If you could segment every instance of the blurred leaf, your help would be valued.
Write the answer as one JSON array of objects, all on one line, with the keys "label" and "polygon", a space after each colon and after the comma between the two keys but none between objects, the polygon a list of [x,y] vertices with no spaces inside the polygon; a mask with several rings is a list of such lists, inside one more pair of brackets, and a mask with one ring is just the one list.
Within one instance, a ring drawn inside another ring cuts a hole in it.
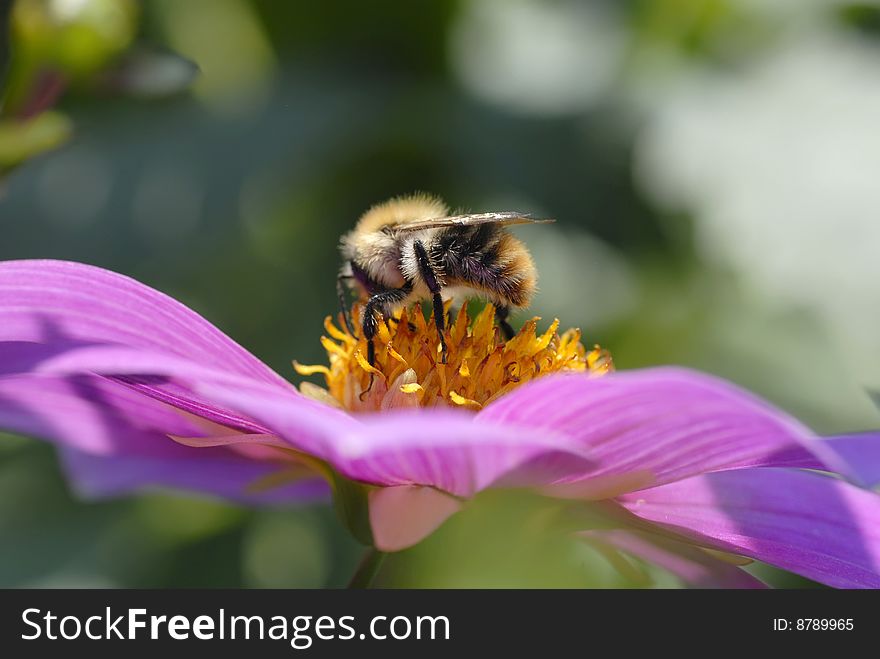
[{"label": "blurred leaf", "polygon": [[72,122],[64,115],[57,112],[46,112],[28,121],[0,120],[0,173],[8,170],[28,159],[59,146],[68,140],[72,133]]},{"label": "blurred leaf", "polygon": [[[51,2],[47,0],[17,0],[12,9],[10,30],[12,42],[12,59],[3,99],[3,114],[15,116],[31,116],[52,105],[63,87],[70,83],[77,84],[97,73],[128,48],[134,37],[138,23],[139,5],[132,0],[80,0],[76,2]],[[52,93],[47,95],[45,87],[47,79],[52,81]]]},{"label": "blurred leaf", "polygon": [[39,60],[45,65],[54,65],[73,76],[90,75],[105,65],[109,59],[124,51],[130,44],[137,29],[139,5],[132,0],[79,0],[75,2],[54,2],[47,0],[17,0],[12,11],[12,30],[14,49],[23,53],[26,59]]},{"label": "blurred leaf", "polygon": [[760,11],[761,3],[754,5],[733,0],[638,0],[633,11],[633,42],[636,55],[645,50],[640,62],[649,67],[661,63],[665,66],[664,57],[658,57],[658,53],[669,55],[674,54],[686,60],[706,60],[712,62],[728,62],[740,56],[749,56],[759,49],[766,39],[768,30],[772,27]]},{"label": "blurred leaf", "polygon": [[866,35],[874,37],[880,37],[880,6],[865,2],[854,2],[845,4],[837,8],[838,19],[845,25],[853,28]]}]

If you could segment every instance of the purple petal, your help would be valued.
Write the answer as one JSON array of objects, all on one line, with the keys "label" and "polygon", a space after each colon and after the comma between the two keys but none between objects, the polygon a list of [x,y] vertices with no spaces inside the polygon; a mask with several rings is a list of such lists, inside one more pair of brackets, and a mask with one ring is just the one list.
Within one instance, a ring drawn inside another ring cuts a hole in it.
[{"label": "purple petal", "polygon": [[849,465],[855,476],[857,483],[867,488],[873,488],[880,484],[880,432],[867,432],[828,438],[825,443]]},{"label": "purple petal", "polygon": [[[880,485],[880,432],[864,432],[823,438],[820,445],[826,462],[832,461],[837,468],[832,470],[845,474],[849,480],[863,488],[870,489]],[[805,452],[799,456],[794,452],[784,465],[775,465],[817,470],[827,470],[827,466],[814,454]]]},{"label": "purple petal", "polygon": [[[91,378],[92,374],[157,372],[184,374],[188,377],[206,373],[214,377],[238,380],[240,376],[215,371],[181,358],[141,349],[103,345],[85,345],[67,342],[42,344],[26,342],[0,342],[0,375],[38,375],[51,376],[56,380],[69,382],[81,377]],[[246,432],[265,433],[265,429],[242,416],[200,399],[197,395],[165,378],[129,376],[114,377],[107,375],[123,387],[209,421]],[[16,394],[10,393],[13,398],[27,399],[32,403],[25,408],[32,409],[34,414],[46,417],[53,414],[53,408],[41,404],[41,393],[38,386],[30,389],[26,387]],[[77,392],[67,387],[66,395],[77,395],[84,399],[75,404],[95,412],[100,409],[101,397],[88,390]],[[40,432],[19,430],[34,435],[55,438]],[[4,413],[4,400],[0,398],[0,419]],[[79,433],[86,436],[93,434],[86,428]],[[119,387],[113,387],[115,395],[120,395]],[[177,430],[169,430],[167,434],[177,434]],[[135,398],[147,406],[140,396]]]},{"label": "purple petal", "polygon": [[167,434],[187,436],[201,434],[200,428],[168,407],[100,377],[86,375],[61,378],[39,375],[22,375],[0,378],[0,427],[6,430],[45,439],[98,455],[124,453],[165,456],[180,454],[180,448],[167,439]]},{"label": "purple petal", "polygon": [[204,435],[202,424],[153,399],[142,395],[126,386],[98,376],[82,375],[59,378],[42,375],[19,375],[0,378],[0,427],[23,434],[43,438],[60,444],[69,476],[79,491],[90,496],[107,496],[149,487],[164,486],[204,492],[238,501],[255,503],[288,501],[298,497],[311,498],[325,491],[310,479],[258,493],[251,493],[246,489],[260,479],[292,469],[292,463],[249,456],[242,451],[250,447],[239,444],[235,449],[222,447],[191,448],[170,440],[169,435],[188,437]]},{"label": "purple petal", "polygon": [[769,468],[737,470],[706,475],[623,496],[620,500],[633,514],[701,544],[753,558],[832,586],[843,588],[880,588],[880,496],[827,476],[798,470]]},{"label": "purple petal", "polygon": [[278,473],[281,468],[275,464],[244,459],[236,455],[211,453],[209,449],[192,449],[186,457],[163,458],[138,455],[97,456],[72,449],[63,449],[61,453],[63,466],[77,494],[85,498],[98,498],[113,497],[132,492],[160,488],[202,493],[246,504],[280,504],[328,498],[330,489],[321,478],[308,478],[260,490],[250,489],[257,483]]},{"label": "purple petal", "polygon": [[282,381],[277,374],[199,315],[173,299],[130,278],[92,266],[62,261],[39,260],[0,262],[0,341],[114,343],[136,348],[146,348],[184,357],[196,363],[272,383]]},{"label": "purple petal", "polygon": [[[382,485],[428,485],[466,497],[514,471],[522,482],[544,475],[556,463],[568,465],[566,473],[585,469],[584,450],[567,439],[545,431],[521,430],[490,423],[474,424],[474,416],[457,410],[420,410],[394,414],[352,416],[303,396],[290,387],[260,382],[194,364],[183,358],[116,346],[73,346],[69,351],[54,353],[34,367],[37,373],[58,377],[81,373],[102,373],[142,394],[202,418],[249,431],[277,434],[298,450],[324,459],[349,478]],[[144,373],[174,380],[150,384]],[[32,415],[40,411],[39,403],[30,406]],[[167,434],[185,435],[175,431]]]},{"label": "purple petal", "polygon": [[701,588],[751,589],[765,589],[767,585],[735,565],[713,557],[700,548],[664,537],[639,531],[611,530],[586,531],[585,537],[605,542],[636,557],[663,568],[681,579],[685,584]]},{"label": "purple petal", "polygon": [[614,373],[597,379],[576,375],[548,376],[520,388],[478,413],[477,420],[551,432],[574,439],[588,451],[594,468],[558,481],[563,486],[553,489],[555,495],[604,499],[632,488],[653,486],[708,472],[752,466],[801,466],[806,462],[829,469],[841,469],[841,461],[817,440],[812,432],[793,418],[751,394],[721,379],[675,367]]},{"label": "purple petal", "polygon": [[[254,432],[271,432],[287,440],[292,447],[325,460],[345,475],[357,480],[383,485],[428,485],[467,497],[513,471],[523,483],[545,473],[556,463],[567,465],[566,474],[585,469],[584,450],[568,439],[545,431],[521,430],[487,422],[475,425],[473,415],[455,410],[424,410],[355,417],[305,397],[290,387],[264,383],[193,364],[182,358],[112,346],[75,346],[70,350],[48,358],[39,364],[36,371],[56,375],[97,371],[134,386],[139,391],[178,408],[215,421]],[[175,383],[141,384],[127,374],[145,374],[175,379]],[[232,415],[234,423],[217,417],[219,413]],[[168,387],[174,387],[175,398],[169,397]]]},{"label": "purple petal", "polygon": [[[327,450],[325,446],[339,430],[356,422],[347,414],[302,396],[288,382],[266,383],[194,363],[184,358],[143,349],[114,346],[70,346],[67,351],[55,350],[55,346],[49,345],[51,355],[34,366],[34,373],[58,378],[97,373],[105,376],[121,386],[133,390],[146,399],[151,399],[214,423],[248,432],[266,434],[270,432],[266,427],[218,402],[217,398],[199,394],[190,383],[213,382],[215,387],[227,393],[227,398],[236,399],[229,392],[256,390],[260,395],[273,394],[289,407],[289,412],[301,420],[298,430],[289,437],[292,447],[307,453],[321,454]],[[0,343],[0,357],[4,344]]]},{"label": "purple petal", "polygon": [[294,445],[307,446],[310,453],[327,461],[346,477],[383,486],[426,485],[460,496],[470,496],[514,471],[525,475],[533,463],[540,474],[544,472],[547,461],[568,461],[571,470],[583,470],[589,458],[582,449],[563,436],[486,422],[476,422],[473,415],[454,409],[409,410],[382,414],[366,414],[355,418],[345,415],[337,416],[337,411],[294,394],[257,384],[231,386],[224,383],[201,382],[196,386],[198,391],[251,417]]},{"label": "purple petal", "polygon": [[[265,433],[278,430],[250,415],[247,400],[266,398],[267,404],[282,408],[289,432],[281,435],[296,449],[320,457],[327,457],[333,453],[337,436],[361,426],[351,415],[303,396],[289,384],[267,383],[196,365],[181,358],[123,348],[96,346],[76,349],[40,364],[39,372],[65,374],[85,371],[106,374],[144,394],[192,414],[226,425],[256,432]],[[166,382],[156,377],[172,379]]]}]

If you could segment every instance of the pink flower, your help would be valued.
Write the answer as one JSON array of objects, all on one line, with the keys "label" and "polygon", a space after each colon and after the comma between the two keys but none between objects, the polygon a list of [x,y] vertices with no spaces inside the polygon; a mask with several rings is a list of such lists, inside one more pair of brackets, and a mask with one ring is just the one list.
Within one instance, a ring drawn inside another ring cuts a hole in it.
[{"label": "pink flower", "polygon": [[880,435],[868,434],[822,439],[790,416],[724,380],[676,367],[613,373],[595,379],[579,373],[555,373],[513,388],[476,412],[440,406],[355,414],[307,397],[196,313],[170,298],[121,275],[81,264],[47,261],[0,263],[0,428],[53,441],[60,447],[67,472],[80,493],[89,496],[113,495],[148,486],[167,486],[200,491],[253,503],[294,501],[333,494],[344,520],[358,537],[387,552],[417,543],[480,491],[492,487],[528,487],[550,497],[595,503],[605,517],[602,529],[583,529],[589,539],[649,559],[700,585],[761,586],[743,570],[702,550],[708,548],[756,559],[836,587],[880,587],[880,496],[864,488],[880,482]]}]

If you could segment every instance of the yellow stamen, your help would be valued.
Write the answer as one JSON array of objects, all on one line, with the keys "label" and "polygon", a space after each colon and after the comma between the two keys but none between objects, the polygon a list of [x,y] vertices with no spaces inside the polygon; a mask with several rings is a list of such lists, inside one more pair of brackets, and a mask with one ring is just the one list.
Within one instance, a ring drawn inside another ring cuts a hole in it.
[{"label": "yellow stamen", "polygon": [[331,357],[334,355],[344,359],[348,357],[348,355],[343,347],[336,344],[331,340],[323,335],[320,340],[322,345]]},{"label": "yellow stamen", "polygon": [[384,381],[386,379],[384,374],[379,370],[373,366],[371,366],[360,351],[355,351],[354,357],[360,367],[369,373],[374,374],[381,376]]},{"label": "yellow stamen", "polygon": [[350,335],[345,332],[340,330],[334,325],[330,316],[327,316],[324,321],[324,327],[326,332],[334,339],[347,343],[352,344],[356,343],[356,340]]},{"label": "yellow stamen", "polygon": [[475,409],[481,409],[482,405],[478,402],[472,399],[467,398],[461,395],[454,391],[449,391],[449,397],[452,402],[457,405],[467,407],[471,407]]},{"label": "yellow stamen", "polygon": [[319,373],[329,376],[330,374],[330,370],[327,366],[321,365],[304,365],[294,360],[293,362],[293,366],[296,372],[301,375],[307,376]]},{"label": "yellow stamen", "polygon": [[390,343],[386,346],[387,352],[388,350],[388,355],[400,363],[407,364],[406,359],[395,350]]},{"label": "yellow stamen", "polygon": [[[326,383],[326,395],[318,396],[315,384],[305,388],[311,397],[331,399],[350,411],[375,411],[404,406],[449,406],[477,410],[526,382],[556,372],[581,372],[595,377],[614,370],[610,354],[598,346],[588,351],[582,344],[580,330],[571,329],[559,334],[559,321],[555,319],[545,331],[538,333],[538,318],[529,319],[511,340],[505,341],[495,322],[495,308],[488,304],[472,319],[464,306],[446,329],[447,363],[442,363],[441,343],[433,319],[426,319],[419,307],[403,310],[396,322],[380,323],[376,338],[375,365],[371,366],[364,357],[368,353],[365,337],[349,335],[342,322],[326,319],[324,326],[327,334],[320,339],[328,355],[329,366],[307,366],[294,363],[297,372],[303,375],[322,374]],[[355,327],[359,326],[360,306],[356,304],[352,311]]]}]

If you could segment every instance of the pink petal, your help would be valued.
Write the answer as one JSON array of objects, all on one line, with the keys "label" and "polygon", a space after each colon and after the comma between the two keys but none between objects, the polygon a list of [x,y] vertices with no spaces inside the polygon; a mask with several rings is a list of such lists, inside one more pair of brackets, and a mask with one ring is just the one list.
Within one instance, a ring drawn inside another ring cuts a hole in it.
[{"label": "pink petal", "polygon": [[402,550],[417,543],[432,533],[452,515],[460,510],[463,504],[457,499],[436,489],[417,486],[397,486],[374,489],[369,494],[369,516],[375,547],[381,551],[390,552]]},{"label": "pink petal", "polygon": [[134,455],[98,456],[68,448],[61,451],[62,464],[77,494],[85,498],[97,498],[114,497],[132,492],[159,488],[201,493],[245,504],[285,504],[329,498],[329,488],[321,478],[307,477],[264,489],[255,487],[262,480],[277,474],[283,467],[272,463],[249,460],[229,453],[221,454],[205,449],[192,449],[187,456],[161,457]]},{"label": "pink petal", "polygon": [[151,349],[186,358],[196,363],[271,383],[282,380],[272,370],[195,312],[173,299],[128,277],[88,265],[61,261],[40,260],[36,261],[10,261],[0,263],[0,341],[27,341],[39,343],[78,342],[119,344],[131,347]]},{"label": "pink petal", "polygon": [[189,362],[183,358],[141,349],[101,345],[97,346],[75,346],[46,358],[33,367],[36,373],[67,377],[79,373],[102,373],[144,395],[210,421],[256,433],[278,435],[293,448],[326,460],[344,475],[356,480],[383,485],[428,485],[465,497],[491,484],[505,474],[547,473],[548,468],[566,465],[565,474],[585,469],[584,450],[568,439],[545,431],[521,430],[491,423],[474,424],[474,415],[455,410],[409,410],[392,414],[352,416],[300,395],[292,387],[260,382]]},{"label": "pink petal", "polygon": [[[125,387],[143,395],[135,398],[148,397],[210,421],[247,432],[264,433],[265,429],[246,418],[203,400],[187,388],[182,388],[166,376],[174,374],[195,377],[201,375],[238,381],[243,377],[202,366],[183,358],[143,349],[103,344],[86,344],[66,342],[37,343],[9,341],[0,343],[0,377],[14,375],[47,375],[59,380],[102,374]],[[167,374],[161,377],[128,375],[116,377],[115,373],[135,374],[153,372]],[[35,393],[34,408],[40,409],[39,392]],[[278,384],[285,389],[292,389],[289,384]],[[97,408],[96,401],[91,401],[93,408]]]},{"label": "pink petal", "polygon": [[552,495],[579,498],[606,498],[634,488],[654,486],[703,473],[749,466],[775,466],[802,465],[807,462],[830,469],[846,469],[842,461],[818,440],[810,430],[777,408],[722,379],[676,367],[614,373],[597,379],[576,375],[548,376],[519,388],[477,414],[477,420],[555,433],[575,440],[589,452],[592,468],[557,480],[557,486],[547,491]]},{"label": "pink petal", "polygon": [[[110,496],[148,487],[164,486],[203,492],[244,502],[258,503],[290,501],[300,497],[312,498],[327,491],[324,486],[315,484],[312,479],[262,492],[250,492],[246,489],[258,480],[291,468],[291,463],[279,462],[277,454],[254,459],[236,445],[234,450],[221,445],[193,448],[172,441],[168,435],[195,437],[205,432],[200,423],[155,400],[143,396],[127,387],[98,376],[52,377],[41,374],[0,377],[0,427],[19,433],[48,439],[61,445],[67,471],[77,491],[90,496]],[[244,435],[245,440],[253,438],[263,446],[265,441],[258,435]]]},{"label": "pink petal", "polygon": [[[267,427],[246,414],[236,411],[237,394],[269,397],[287,408],[287,413],[298,422],[295,430],[286,437],[290,446],[304,452],[321,456],[327,454],[336,434],[358,424],[350,415],[301,395],[287,382],[267,383],[197,364],[178,356],[119,346],[98,345],[94,346],[74,346],[43,360],[33,367],[35,373],[67,378],[82,373],[99,373],[146,398],[158,401],[188,414],[227,427],[260,434],[272,434]],[[232,401],[232,405],[221,402],[221,398]],[[218,391],[223,395],[211,395]]]},{"label": "pink petal", "polygon": [[880,432],[866,432],[829,438],[825,441],[836,454],[849,465],[850,470],[854,473],[856,482],[865,488],[873,488],[880,484]]},{"label": "pink petal", "polygon": [[589,458],[582,449],[563,436],[487,422],[477,423],[473,415],[454,409],[402,410],[394,413],[366,414],[353,418],[316,402],[312,408],[298,403],[305,398],[255,383],[235,386],[204,381],[197,384],[197,390],[208,398],[230,406],[254,419],[294,445],[304,446],[307,437],[308,452],[327,461],[342,474],[355,480],[384,486],[411,485],[431,486],[458,496],[468,497],[511,473],[528,473],[532,464],[542,474],[548,462],[567,462],[570,470],[582,470]]},{"label": "pink petal", "polygon": [[99,455],[126,453],[149,456],[171,457],[189,452],[167,439],[167,434],[188,436],[200,434],[200,428],[172,409],[101,377],[89,375],[61,378],[39,375],[22,375],[0,378],[0,426],[6,430],[50,440],[79,450]]},{"label": "pink petal", "polygon": [[880,496],[827,476],[798,470],[769,468],[737,470],[706,475],[623,496],[619,500],[635,515],[702,544],[753,558],[832,586],[844,588],[880,588]]}]

